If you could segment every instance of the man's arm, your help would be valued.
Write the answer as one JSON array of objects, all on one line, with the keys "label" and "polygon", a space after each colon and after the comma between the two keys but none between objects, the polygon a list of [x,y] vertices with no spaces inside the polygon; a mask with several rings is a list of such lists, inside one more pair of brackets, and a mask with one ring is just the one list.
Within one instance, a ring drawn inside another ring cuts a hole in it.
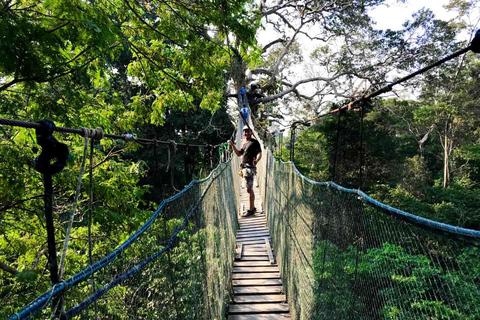
[{"label": "man's arm", "polygon": [[259,152],[256,157],[256,158],[253,163],[254,163],[255,166],[261,159],[262,157],[262,152]]},{"label": "man's arm", "polygon": [[240,157],[243,153],[239,150],[236,147],[232,140],[227,141],[229,142],[230,146],[232,146],[232,148],[235,154]]}]

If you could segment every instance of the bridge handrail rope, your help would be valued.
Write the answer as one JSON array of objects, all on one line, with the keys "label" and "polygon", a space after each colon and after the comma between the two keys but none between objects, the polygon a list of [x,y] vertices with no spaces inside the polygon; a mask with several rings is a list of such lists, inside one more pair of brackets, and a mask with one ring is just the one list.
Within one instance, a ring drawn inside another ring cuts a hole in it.
[{"label": "bridge handrail rope", "polygon": [[[480,231],[476,230],[459,227],[436,221],[412,214],[390,206],[374,199],[366,194],[362,191],[357,189],[349,189],[341,186],[332,181],[320,182],[311,179],[303,175],[297,168],[294,163],[290,161],[286,162],[280,159],[278,159],[282,164],[291,164],[295,173],[303,180],[313,185],[326,186],[339,191],[347,193],[356,194],[369,205],[391,214],[397,217],[421,226],[440,231],[464,237],[473,240],[480,241]],[[270,159],[275,160],[272,154]]]},{"label": "bridge handrail rope", "polygon": [[[73,317],[89,306],[91,304],[97,300],[107,292],[119,284],[124,280],[130,277],[141,270],[141,269],[164,253],[172,248],[175,240],[180,232],[186,228],[187,224],[194,213],[195,214],[198,210],[199,206],[213,182],[228,166],[224,166],[218,174],[211,179],[208,185],[189,212],[180,226],[178,227],[170,238],[167,245],[159,251],[144,260],[111,282],[77,305],[68,310],[67,314],[69,318]],[[221,164],[211,172],[211,174],[219,168]]]},{"label": "bridge handrail rope", "polygon": [[202,184],[208,181],[220,167],[219,164],[206,178],[199,180],[193,180],[179,192],[169,198],[162,201],[157,209],[152,215],[138,230],[119,246],[109,254],[92,265],[77,273],[68,279],[58,283],[49,290],[30,303],[20,311],[8,318],[8,320],[22,319],[26,319],[44,309],[52,298],[85,280],[109,264],[117,258],[139,238],[153,223],[159,216],[163,209],[167,204],[176,200],[182,196],[196,184]]},{"label": "bridge handrail rope", "polygon": [[[106,138],[123,140],[126,141],[132,141],[136,142],[140,144],[157,144],[170,145],[172,141],[163,141],[155,139],[138,138],[133,134],[126,133],[121,135],[117,134],[111,134],[103,132],[102,128],[90,129],[83,128],[79,129],[57,126],[53,127],[53,131],[76,134],[83,136],[85,135],[85,130],[89,131],[88,138],[99,139]],[[43,128],[41,124],[34,122],[29,122],[18,120],[0,118],[0,125],[37,129]],[[196,144],[176,143],[176,146],[189,147],[207,147],[210,145]],[[213,145],[214,148],[218,147],[224,143],[220,143],[222,144]]]}]

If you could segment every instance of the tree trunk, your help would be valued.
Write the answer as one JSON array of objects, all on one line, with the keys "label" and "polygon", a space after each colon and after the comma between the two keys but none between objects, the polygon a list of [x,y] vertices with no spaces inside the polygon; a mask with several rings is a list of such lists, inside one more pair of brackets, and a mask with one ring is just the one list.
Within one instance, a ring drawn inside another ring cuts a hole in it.
[{"label": "tree trunk", "polygon": [[449,179],[450,179],[449,164],[449,154],[448,150],[449,148],[448,142],[449,143],[448,137],[445,133],[444,148],[444,176],[443,181],[444,179],[443,187],[446,188],[448,187]]}]

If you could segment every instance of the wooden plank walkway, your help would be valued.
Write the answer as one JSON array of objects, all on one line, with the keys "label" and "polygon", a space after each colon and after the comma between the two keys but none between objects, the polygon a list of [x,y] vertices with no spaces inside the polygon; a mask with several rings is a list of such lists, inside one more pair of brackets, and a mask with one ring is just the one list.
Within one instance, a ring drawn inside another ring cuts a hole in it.
[{"label": "wooden plank walkway", "polygon": [[[270,239],[266,218],[261,208],[261,199],[259,190],[255,183],[254,187],[257,212],[255,215],[247,217],[239,217],[239,230],[237,230],[237,249],[233,269],[233,276],[232,283],[234,291],[234,297],[229,306],[228,320],[284,320],[291,319],[283,290],[283,285],[278,266],[275,261],[274,253],[271,248]],[[249,207],[248,193],[243,188],[239,205],[241,212],[246,211]]]}]

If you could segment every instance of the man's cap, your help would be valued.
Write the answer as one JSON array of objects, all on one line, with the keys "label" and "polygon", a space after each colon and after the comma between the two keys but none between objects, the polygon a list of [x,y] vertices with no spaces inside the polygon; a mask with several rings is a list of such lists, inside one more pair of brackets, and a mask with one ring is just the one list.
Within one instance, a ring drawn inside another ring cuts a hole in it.
[{"label": "man's cap", "polygon": [[248,130],[252,130],[246,125],[244,126],[242,131]]}]

